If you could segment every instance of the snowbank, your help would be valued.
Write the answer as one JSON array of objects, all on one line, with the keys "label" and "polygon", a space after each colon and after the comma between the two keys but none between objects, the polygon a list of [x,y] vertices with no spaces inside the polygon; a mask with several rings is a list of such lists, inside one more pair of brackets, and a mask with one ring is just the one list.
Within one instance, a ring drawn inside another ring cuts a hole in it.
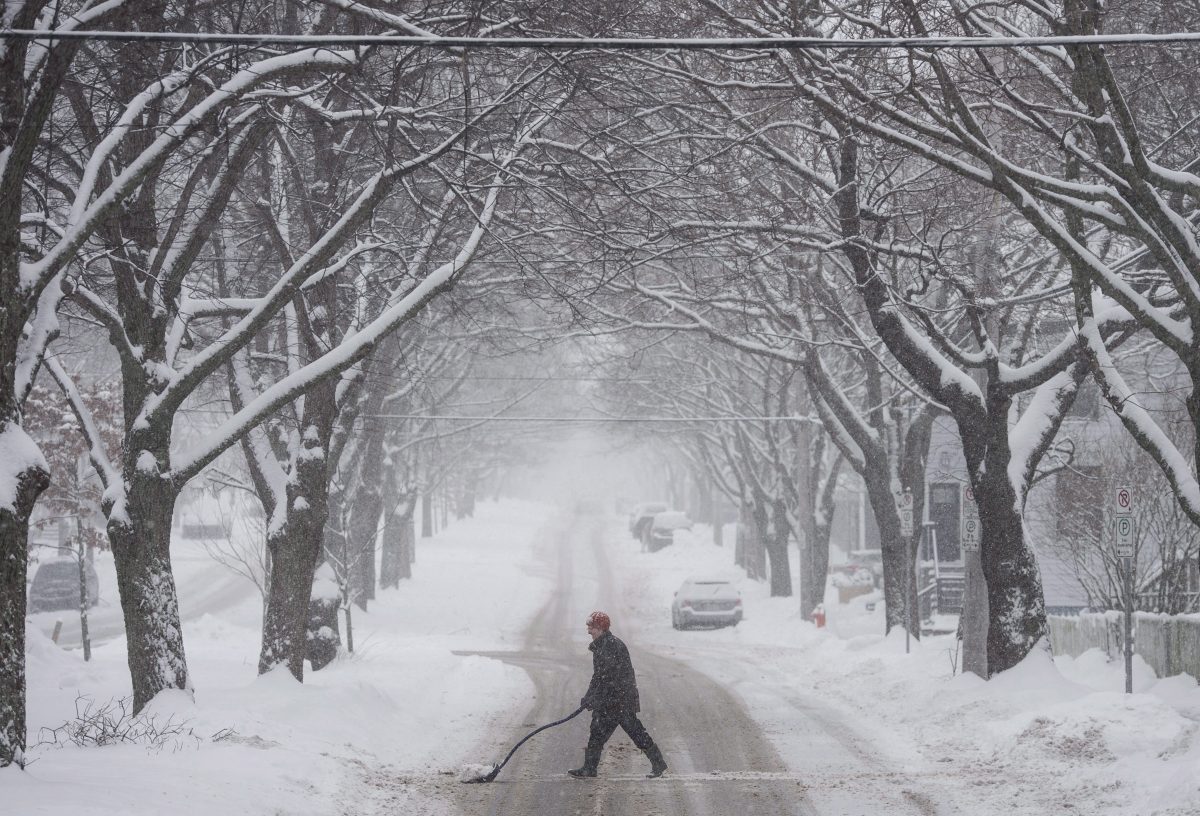
[{"label": "snowbank", "polygon": [[[1073,660],[1038,649],[1016,667],[988,682],[955,672],[961,661],[952,635],[912,641],[907,655],[902,630],[883,637],[883,600],[869,595],[840,606],[832,586],[825,599],[829,626],[820,630],[802,617],[795,598],[771,598],[766,584],[749,580],[732,566],[732,548],[716,548],[701,527],[692,538],[657,553],[646,553],[615,523],[609,531],[625,609],[641,623],[631,640],[685,662],[734,688],[795,773],[814,780],[807,792],[819,808],[852,799],[856,774],[891,774],[945,812],[969,813],[973,816],[1039,816],[1072,813],[1094,816],[1196,816],[1200,811],[1200,687],[1187,675],[1159,680],[1140,658],[1135,667],[1135,695],[1124,695],[1123,666],[1092,650]],[[744,597],[745,621],[734,629],[676,632],[669,626],[672,594],[689,575],[733,575]]]},{"label": "snowbank", "polygon": [[[419,541],[414,580],[379,595],[368,613],[354,610],[355,651],[298,684],[284,669],[256,677],[262,607],[256,595],[217,613],[200,612],[205,604],[191,603],[198,615],[185,621],[186,647],[196,693],[194,702],[182,693],[159,695],[145,712],[161,730],[172,731],[156,748],[142,744],[99,747],[32,747],[29,768],[0,770],[6,812],[34,815],[100,814],[203,816],[227,813],[246,814],[417,813],[435,816],[449,812],[451,797],[431,796],[430,777],[456,785],[453,775],[465,761],[487,759],[476,755],[480,743],[528,700],[532,687],[525,672],[494,659],[453,653],[518,648],[524,628],[549,595],[549,582],[534,569],[536,547],[551,533],[551,509],[530,503],[481,504],[474,518],[456,522],[432,539]],[[130,693],[123,638],[96,647],[91,663],[51,643],[36,627],[29,627],[28,656],[30,744],[38,743],[40,729],[57,727],[73,717],[81,694],[98,707]],[[176,558],[181,587],[210,567],[201,558]]]}]

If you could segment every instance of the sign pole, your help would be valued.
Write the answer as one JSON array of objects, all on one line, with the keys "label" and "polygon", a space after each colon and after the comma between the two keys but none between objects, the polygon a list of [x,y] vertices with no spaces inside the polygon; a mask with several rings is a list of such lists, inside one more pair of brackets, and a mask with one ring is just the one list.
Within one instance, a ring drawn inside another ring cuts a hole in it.
[{"label": "sign pole", "polygon": [[1132,678],[1133,634],[1132,622],[1134,605],[1133,601],[1134,587],[1134,572],[1133,557],[1122,558],[1125,568],[1125,582],[1126,586],[1125,597],[1124,632],[1125,693],[1131,694],[1133,690]]},{"label": "sign pole", "polygon": [[911,489],[907,489],[897,495],[897,504],[900,521],[901,535],[905,542],[906,559],[908,563],[908,578],[906,590],[905,612],[906,654],[910,654],[911,624],[915,616],[912,605],[917,603],[916,592],[916,561],[913,545],[914,526],[913,507],[913,496]]},{"label": "sign pole", "polygon": [[1114,525],[1116,552],[1122,569],[1124,589],[1124,636],[1125,692],[1131,695],[1132,689],[1133,620],[1135,581],[1134,577],[1135,561],[1135,526],[1132,499],[1132,490],[1128,487],[1123,486],[1117,488],[1114,495],[1115,513]]},{"label": "sign pole", "polygon": [[989,607],[985,578],[982,570],[981,549],[982,528],[979,511],[971,484],[964,483],[961,490],[960,507],[960,536],[965,582],[961,620],[963,651],[962,669],[984,679],[988,678],[987,642]]}]

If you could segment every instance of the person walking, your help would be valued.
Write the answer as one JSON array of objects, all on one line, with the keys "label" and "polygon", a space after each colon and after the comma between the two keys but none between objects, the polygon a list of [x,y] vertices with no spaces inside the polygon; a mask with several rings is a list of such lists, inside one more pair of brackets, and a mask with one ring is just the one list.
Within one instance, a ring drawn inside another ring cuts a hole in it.
[{"label": "person walking", "polygon": [[586,619],[587,630],[592,639],[589,649],[593,656],[593,674],[588,690],[580,702],[581,707],[592,710],[590,733],[582,767],[567,771],[569,775],[578,778],[596,777],[600,756],[604,746],[619,725],[638,748],[644,752],[652,764],[648,778],[659,778],[668,768],[661,752],[638,717],[640,706],[635,674],[627,647],[610,631],[611,621],[605,612],[595,611]]}]

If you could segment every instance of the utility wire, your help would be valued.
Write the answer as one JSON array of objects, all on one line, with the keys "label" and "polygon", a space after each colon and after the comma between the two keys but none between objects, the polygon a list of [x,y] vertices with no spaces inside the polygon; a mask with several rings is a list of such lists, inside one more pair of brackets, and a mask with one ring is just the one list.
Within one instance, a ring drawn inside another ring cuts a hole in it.
[{"label": "utility wire", "polygon": [[377,414],[362,414],[363,418],[384,419],[474,421],[571,423],[681,423],[704,422],[804,422],[817,424],[818,420],[807,416],[708,416],[686,417],[636,417],[624,416],[602,417],[540,416],[479,416],[443,415]]},{"label": "utility wire", "polygon": [[37,40],[71,40],[131,42],[204,43],[258,46],[358,47],[369,46],[474,49],[599,50],[751,50],[774,49],[819,50],[887,49],[997,49],[1075,45],[1121,45],[1192,44],[1200,41],[1200,32],[1142,33],[1004,37],[904,37],[846,38],[800,37],[710,38],[510,37],[417,36],[413,35],[327,35],[243,34],[234,33],[0,29],[0,39]]}]

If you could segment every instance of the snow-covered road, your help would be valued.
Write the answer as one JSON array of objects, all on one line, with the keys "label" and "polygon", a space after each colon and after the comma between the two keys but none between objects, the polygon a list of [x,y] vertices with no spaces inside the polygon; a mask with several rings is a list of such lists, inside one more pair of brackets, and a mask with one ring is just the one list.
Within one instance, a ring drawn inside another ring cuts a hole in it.
[{"label": "snow-covered road", "polygon": [[[735,689],[749,687],[756,668],[734,649],[708,648],[703,661],[726,664],[731,669],[718,680],[668,655],[675,647],[640,648],[638,635],[652,622],[614,613],[614,631],[630,644],[643,703],[643,720],[663,751],[671,767],[664,779],[646,780],[647,761],[620,730],[606,748],[598,779],[582,781],[565,776],[565,768],[580,765],[588,727],[587,715],[533,738],[489,786],[465,786],[459,797],[463,815],[522,816],[533,813],[656,814],[663,816],[757,816],[839,814],[853,812],[865,803],[893,814],[933,814],[930,802],[900,781],[898,773],[853,726],[833,712],[797,695],[783,702],[794,709],[793,718],[805,735],[806,750],[786,763],[746,710]],[[511,736],[513,743],[536,725],[558,719],[575,708],[591,674],[583,622],[590,610],[627,608],[610,556],[620,541],[613,541],[614,527],[599,517],[582,516],[569,527],[558,548],[545,553],[555,560],[556,587],[552,598],[529,629],[523,651],[488,655],[525,668],[538,690],[533,707]]]}]

